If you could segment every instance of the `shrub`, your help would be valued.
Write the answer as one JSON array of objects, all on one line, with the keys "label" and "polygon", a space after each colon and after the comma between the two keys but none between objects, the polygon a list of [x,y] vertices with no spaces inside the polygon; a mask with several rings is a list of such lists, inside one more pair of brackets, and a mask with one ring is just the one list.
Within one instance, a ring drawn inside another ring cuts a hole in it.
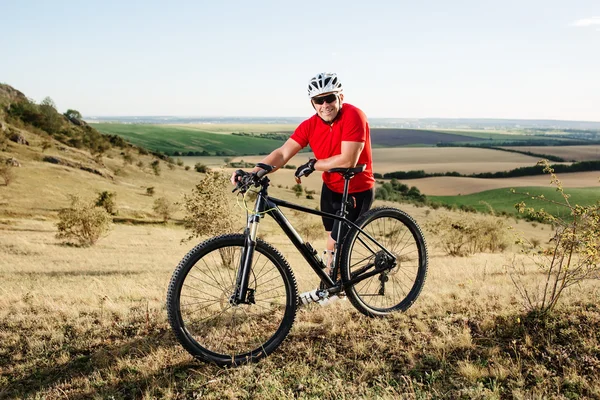
[{"label": "shrub", "polygon": [[302,194],[303,194],[304,190],[301,184],[297,184],[292,187],[292,190],[295,194],[298,199]]},{"label": "shrub", "polygon": [[525,283],[522,272],[525,267],[513,260],[510,266],[511,278],[522,298],[526,308],[531,311],[537,311],[541,316],[553,311],[565,289],[571,286],[576,285],[589,278],[597,278],[600,269],[600,201],[593,205],[587,206],[573,205],[569,200],[569,195],[565,193],[562,184],[547,160],[542,160],[537,164],[544,167],[544,172],[550,174],[552,184],[562,196],[563,201],[550,201],[542,195],[530,197],[570,209],[570,219],[565,219],[551,215],[543,209],[536,210],[528,207],[524,201],[514,205],[519,213],[529,215],[535,219],[552,225],[554,232],[550,242],[543,248],[537,247],[535,241],[528,241],[520,237],[519,242],[522,246],[522,250],[543,274],[539,275],[542,282],[537,282],[535,288]]},{"label": "shrub", "polygon": [[159,160],[154,160],[150,165],[153,171],[156,176],[160,176],[161,171],[160,167],[160,163]]},{"label": "shrub", "polygon": [[205,173],[209,171],[210,169],[205,165],[199,162],[197,163],[196,163],[194,167],[197,172],[201,173]]},{"label": "shrub", "polygon": [[0,176],[4,181],[5,186],[7,186],[12,182],[14,178],[14,174],[11,166],[4,164],[0,164]]},{"label": "shrub", "polygon": [[183,168],[187,171],[188,171],[192,168],[188,165],[187,165]]},{"label": "shrub", "polygon": [[484,251],[499,252],[504,251],[509,245],[508,228],[504,219],[485,215],[476,215],[464,213],[454,215],[442,215],[438,216],[433,220],[426,223],[425,228],[435,236],[446,253],[453,256],[465,256]]},{"label": "shrub", "polygon": [[229,176],[219,172],[209,171],[192,190],[191,195],[184,195],[183,206],[186,213],[184,220],[184,226],[191,231],[190,234],[186,240],[205,235],[214,235],[233,231],[235,225],[236,217],[232,210],[232,205],[229,201],[231,193]]},{"label": "shrub", "polygon": [[76,240],[80,246],[89,246],[95,244],[98,239],[110,229],[111,218],[105,209],[95,206],[94,202],[85,203],[77,195],[70,195],[71,202],[70,207],[60,210],[58,216],[59,220],[56,225],[58,230],[56,237],[57,239]]},{"label": "shrub", "polygon": [[169,221],[168,220],[176,209],[176,208],[166,197],[160,197],[154,200],[153,211],[165,222]]},{"label": "shrub", "polygon": [[104,208],[109,214],[114,215],[116,214],[116,201],[115,203],[116,192],[103,191],[99,195],[96,201],[95,206]]},{"label": "shrub", "polygon": [[133,162],[133,157],[129,152],[125,152],[124,154],[123,152],[123,158],[124,164],[129,164],[130,166]]}]

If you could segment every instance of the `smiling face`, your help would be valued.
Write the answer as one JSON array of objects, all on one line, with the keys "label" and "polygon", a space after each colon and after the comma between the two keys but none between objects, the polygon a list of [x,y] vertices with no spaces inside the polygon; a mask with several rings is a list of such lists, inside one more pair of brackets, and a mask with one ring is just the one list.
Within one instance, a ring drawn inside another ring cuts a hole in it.
[{"label": "smiling face", "polygon": [[326,93],[322,95],[317,96],[311,99],[311,101],[318,115],[326,122],[332,122],[338,114],[342,105],[343,101],[343,93],[332,93]]}]

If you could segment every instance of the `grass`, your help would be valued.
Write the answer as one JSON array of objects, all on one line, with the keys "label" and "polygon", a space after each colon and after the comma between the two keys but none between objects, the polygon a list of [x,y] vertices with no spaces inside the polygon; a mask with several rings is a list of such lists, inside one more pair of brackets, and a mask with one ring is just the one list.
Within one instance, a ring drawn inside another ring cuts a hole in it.
[{"label": "grass", "polygon": [[218,150],[226,155],[236,155],[268,153],[281,145],[283,141],[262,138],[228,135],[201,130],[197,128],[176,126],[121,124],[102,123],[93,125],[99,131],[106,134],[114,134],[122,137],[136,145],[168,154],[172,154],[175,152],[206,151],[214,155]]},{"label": "grass", "polygon": [[[160,125],[144,124],[97,123],[92,125],[102,133],[119,135],[137,145],[153,150],[171,154],[178,152],[185,154],[190,151],[206,151],[214,155],[218,150],[226,155],[242,155],[267,153],[281,145],[282,141],[263,138],[231,135],[232,132],[243,132],[256,134],[277,132],[291,135],[296,126],[277,124],[264,124],[258,125],[236,124]],[[480,139],[489,139],[495,142],[517,140],[527,140],[535,137],[531,135],[489,133],[485,132],[401,129],[378,129],[372,129],[372,146],[376,148],[393,146],[430,147],[440,142],[459,142],[470,143],[469,138],[474,138],[473,143],[484,143]],[[544,140],[551,142],[553,138],[544,138]]]},{"label": "grass", "polygon": [[[146,187],[155,187],[157,196],[168,195],[175,199],[190,191],[201,175],[178,166],[171,170],[161,161],[161,176],[154,175],[148,166],[153,158],[134,154],[133,164],[125,164],[118,150],[111,150],[97,161],[84,152],[73,149],[58,150],[55,142],[47,152],[106,170],[114,178],[108,179],[77,169],[41,162],[40,139],[26,134],[31,146],[8,145],[2,156],[15,156],[23,165],[15,170],[15,181],[0,190],[0,398],[88,399],[287,398],[600,398],[600,307],[600,289],[590,281],[567,290],[560,310],[543,321],[525,312],[505,267],[515,257],[521,257],[514,246],[502,254],[480,253],[468,258],[447,257],[434,237],[426,234],[430,253],[430,270],[422,294],[409,312],[382,319],[367,319],[343,301],[326,308],[313,305],[300,311],[290,336],[276,352],[257,364],[227,369],[195,361],[177,343],[166,320],[165,299],[168,283],[176,264],[195,243],[180,243],[187,234],[177,222],[181,214],[166,224],[114,224],[112,230],[93,247],[81,248],[63,245],[55,237],[56,211],[68,204],[67,193],[78,192],[87,199],[104,190],[117,191],[116,202],[120,220],[156,220],[152,212],[153,197],[145,195]],[[263,220],[258,235],[279,249],[292,265],[301,292],[315,288],[318,280],[273,220]],[[515,226],[529,238],[546,243],[550,236],[549,228],[520,221]],[[427,220],[447,211],[399,205],[423,226]],[[292,191],[272,185],[272,195],[314,208],[319,200],[296,199]],[[318,224],[320,219],[285,210],[294,226]],[[534,287],[543,275],[523,258],[527,268],[524,279]],[[325,247],[323,236],[311,242],[318,251]],[[319,183],[318,175],[307,180]]]},{"label": "grass", "polygon": [[[522,312],[503,265],[504,254],[482,254],[467,260],[444,256],[431,241],[430,273],[423,294],[409,312],[384,319],[369,319],[356,312],[347,301],[325,308],[314,306],[301,310],[290,336],[276,352],[259,363],[227,370],[193,360],[174,339],[167,322],[164,307],[166,287],[175,264],[192,245],[179,243],[185,232],[174,226],[137,226],[119,225],[95,247],[83,249],[62,246],[54,239],[51,221],[12,220],[0,226],[9,234],[2,244],[2,295],[0,299],[0,372],[0,398],[156,398],[179,399],[201,396],[205,398],[287,398],[291,397],[318,398],[461,398],[549,397],[568,394],[591,398],[600,393],[595,349],[600,345],[596,332],[600,325],[597,288],[587,284],[570,292],[568,305],[546,322],[539,322]],[[302,291],[315,286],[314,277],[289,244],[267,224],[261,231],[290,260]],[[424,218],[422,210],[409,208],[409,213]]]},{"label": "grass", "polygon": [[[535,200],[530,197],[534,195],[544,195],[546,199],[561,202],[563,201],[562,197],[556,189],[551,187],[522,187],[514,189],[519,193],[511,193],[509,189],[495,189],[467,195],[451,196],[427,196],[430,201],[451,205],[461,206],[461,205],[473,207],[479,211],[488,211],[488,205],[480,203],[483,201],[491,205],[495,212],[504,212],[515,215],[516,211],[514,205],[521,201],[525,201],[528,206],[538,209],[543,208],[552,214],[566,217],[571,212],[566,208],[562,207],[540,200]],[[572,196],[569,200],[571,204],[588,205],[595,204],[600,197],[600,188],[569,188],[564,190]],[[531,195],[519,194],[521,193],[528,193]]]}]

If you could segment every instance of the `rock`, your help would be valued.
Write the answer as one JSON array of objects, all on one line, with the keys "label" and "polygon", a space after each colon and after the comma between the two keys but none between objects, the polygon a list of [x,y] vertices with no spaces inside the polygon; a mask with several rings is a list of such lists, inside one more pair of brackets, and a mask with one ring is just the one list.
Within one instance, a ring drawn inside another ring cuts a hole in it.
[{"label": "rock", "polygon": [[21,166],[20,162],[13,157],[11,157],[6,160],[6,164],[12,167],[21,167]]},{"label": "rock", "polygon": [[81,126],[86,126],[87,124],[86,122],[77,118],[73,117],[67,117],[70,121],[71,122],[76,125]]},{"label": "rock", "polygon": [[28,141],[25,138],[22,134],[13,131],[13,132],[9,137],[10,140],[16,143],[25,145],[29,145]]}]

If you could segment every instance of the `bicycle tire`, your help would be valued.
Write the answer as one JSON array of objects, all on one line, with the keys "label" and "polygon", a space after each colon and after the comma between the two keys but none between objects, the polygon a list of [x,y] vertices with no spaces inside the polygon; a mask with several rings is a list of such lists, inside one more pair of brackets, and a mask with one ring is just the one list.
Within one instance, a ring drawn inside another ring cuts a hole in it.
[{"label": "bicycle tire", "polygon": [[[396,256],[396,266],[390,270],[374,275],[346,288],[346,295],[356,309],[368,316],[384,316],[392,312],[406,311],[417,299],[424,285],[427,273],[428,260],[426,243],[421,230],[415,221],[406,213],[396,208],[379,207],[368,211],[359,218],[356,224]],[[351,228],[341,246],[342,255],[339,261],[343,281],[346,282],[358,274],[360,269],[373,263],[378,254],[384,253],[356,228]]]},{"label": "bicycle tire", "polygon": [[257,240],[251,271],[249,286],[253,304],[232,305],[229,300],[233,293],[242,250],[245,242],[245,236],[241,234],[227,234],[210,239],[196,246],[183,258],[175,270],[169,284],[167,296],[167,309],[169,322],[176,337],[183,347],[195,358],[225,366],[237,365],[256,361],[274,351],[287,336],[295,320],[297,304],[297,288],[296,281],[288,263],[278,251],[262,240]]}]

